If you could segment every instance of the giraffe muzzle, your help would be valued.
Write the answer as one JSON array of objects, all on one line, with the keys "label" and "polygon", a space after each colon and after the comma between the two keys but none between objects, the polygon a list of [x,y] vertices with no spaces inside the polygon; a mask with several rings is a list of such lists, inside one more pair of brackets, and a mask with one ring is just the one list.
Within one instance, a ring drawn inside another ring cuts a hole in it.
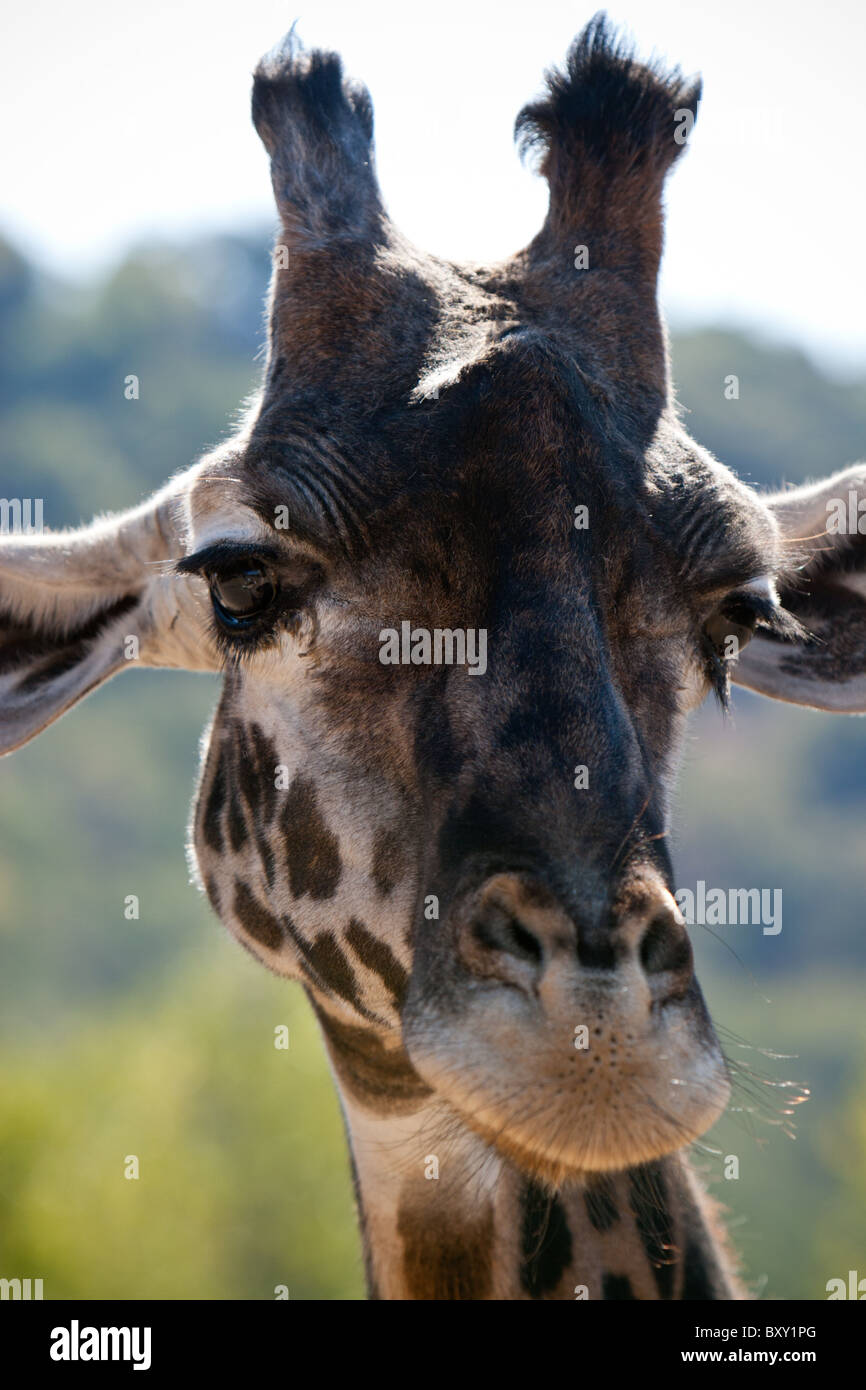
[{"label": "giraffe muzzle", "polygon": [[557,1184],[583,1174],[644,1162],[680,1148],[703,1133],[724,1109],[729,1091],[726,1070],[694,972],[692,950],[683,918],[661,877],[651,870],[631,878],[604,912],[567,913],[547,886],[525,873],[496,873],[454,899],[438,942],[432,937],[418,947],[403,1022],[404,1041],[416,1070],[500,1151],[534,1174]]}]

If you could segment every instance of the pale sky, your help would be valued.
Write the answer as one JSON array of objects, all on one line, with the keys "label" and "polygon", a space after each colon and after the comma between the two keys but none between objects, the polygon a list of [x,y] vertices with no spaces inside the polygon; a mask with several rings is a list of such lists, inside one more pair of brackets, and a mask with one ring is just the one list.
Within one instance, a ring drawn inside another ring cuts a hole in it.
[{"label": "pale sky", "polygon": [[[250,73],[257,60],[296,21],[304,44],[337,48],[349,72],[369,85],[375,106],[378,171],[386,202],[395,221],[421,247],[447,257],[486,260],[515,250],[533,236],[545,214],[546,186],[519,163],[510,132],[519,106],[538,92],[544,68],[557,61],[596,5],[552,0],[445,0],[418,6],[410,0],[145,0],[7,0],[0,70],[4,165],[0,196],[0,228],[54,271],[71,277],[100,270],[143,236],[177,237],[256,226],[273,220],[267,164],[249,120]],[[866,82],[866,6],[862,0],[610,0],[609,15],[634,36],[643,57],[654,51],[704,77],[704,99],[690,148],[668,184],[668,235],[662,282],[662,301],[675,323],[727,321],[800,343],[825,363],[847,373],[866,369]]]}]

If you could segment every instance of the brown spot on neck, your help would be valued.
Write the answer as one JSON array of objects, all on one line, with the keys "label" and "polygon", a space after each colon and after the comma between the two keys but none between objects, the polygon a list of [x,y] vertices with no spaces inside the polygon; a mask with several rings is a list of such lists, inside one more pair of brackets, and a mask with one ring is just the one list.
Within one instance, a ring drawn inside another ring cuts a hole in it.
[{"label": "brown spot on neck", "polygon": [[429,1098],[432,1091],[414,1069],[401,1043],[387,1048],[381,1035],[372,1029],[348,1025],[337,1021],[312,1000],[341,1088],[360,1106],[382,1116],[410,1114]]},{"label": "brown spot on neck", "polygon": [[471,1214],[458,1215],[442,1209],[435,1190],[439,1185],[434,1181],[429,1182],[431,1193],[418,1195],[417,1180],[413,1180],[411,1193],[403,1196],[398,1210],[397,1227],[403,1246],[403,1271],[406,1287],[406,1297],[417,1300],[483,1300],[491,1297],[493,1285],[494,1218],[492,1204],[487,1200]]}]

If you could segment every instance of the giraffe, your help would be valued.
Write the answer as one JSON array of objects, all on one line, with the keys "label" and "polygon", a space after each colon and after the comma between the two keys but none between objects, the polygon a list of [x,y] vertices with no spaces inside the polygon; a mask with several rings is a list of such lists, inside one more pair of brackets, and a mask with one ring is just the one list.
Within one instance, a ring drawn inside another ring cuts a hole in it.
[{"label": "giraffe", "polygon": [[378,1299],[734,1299],[746,1297],[712,1202],[692,1174],[687,1149],[723,1112],[729,1073],[697,981],[666,842],[670,791],[688,714],[713,691],[725,705],[732,681],[770,697],[842,712],[866,712],[866,546],[858,533],[827,532],[831,499],[866,496],[866,464],[803,488],[760,497],[686,434],[675,406],[656,287],[663,232],[662,188],[699,107],[700,81],[639,61],[599,14],[516,122],[550,187],[547,220],[528,247],[499,265],[451,265],[411,247],[386,216],[374,171],[371,100],[332,53],[304,50],[292,34],[255,71],[252,118],[269,155],[279,220],[263,383],[239,430],[141,505],[82,528],[0,541],[0,746],[11,752],[116,673],[136,665],[222,672],[221,698],[205,740],[190,837],[199,885],[228,929],[262,964],[304,987],[321,1027],[347,1130],[369,1294]]}]

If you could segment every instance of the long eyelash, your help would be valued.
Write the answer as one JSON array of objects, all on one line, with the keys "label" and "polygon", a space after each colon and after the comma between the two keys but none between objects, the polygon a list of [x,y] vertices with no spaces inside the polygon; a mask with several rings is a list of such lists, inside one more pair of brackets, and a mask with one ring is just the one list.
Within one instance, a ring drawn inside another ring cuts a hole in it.
[{"label": "long eyelash", "polygon": [[[772,600],[752,593],[730,595],[756,614],[756,631],[762,631],[781,641],[809,640],[808,632],[795,616],[786,610],[777,606]],[[735,659],[720,656],[710,638],[704,633],[702,637],[702,650],[707,675],[723,715],[729,714],[731,706],[731,669]]]},{"label": "long eyelash", "polygon": [[783,640],[791,641],[808,639],[808,632],[795,616],[787,610],[776,605],[771,599],[750,593],[746,595],[732,595],[744,603],[756,614],[757,622],[755,627]]},{"label": "long eyelash", "polygon": [[229,671],[238,669],[251,661],[254,656],[267,649],[276,646],[278,630],[281,625],[278,618],[266,626],[248,629],[242,633],[229,633],[212,614],[209,625],[210,635],[217,649],[223,670]]},{"label": "long eyelash", "polygon": [[730,696],[730,660],[720,657],[713,643],[707,634],[702,633],[701,643],[706,673],[722,713],[727,715],[730,710],[731,701]]},{"label": "long eyelash", "polygon": [[309,638],[305,644],[305,650],[298,652],[302,656],[308,655],[318,634],[318,622],[314,613],[308,613],[299,607],[293,607],[290,595],[286,592],[283,602],[270,616],[267,622],[260,625],[232,632],[227,631],[212,613],[209,625],[210,634],[219,654],[223,670],[230,671],[237,670],[250,663],[255,656],[266,650],[276,648],[281,632],[298,638],[303,628],[308,630]]},{"label": "long eyelash", "polygon": [[182,558],[173,564],[173,572],[178,575],[195,575],[203,577],[210,571],[218,571],[242,558],[264,563],[274,564],[279,561],[279,553],[275,547],[241,542],[226,541],[213,544],[191,555]]}]

